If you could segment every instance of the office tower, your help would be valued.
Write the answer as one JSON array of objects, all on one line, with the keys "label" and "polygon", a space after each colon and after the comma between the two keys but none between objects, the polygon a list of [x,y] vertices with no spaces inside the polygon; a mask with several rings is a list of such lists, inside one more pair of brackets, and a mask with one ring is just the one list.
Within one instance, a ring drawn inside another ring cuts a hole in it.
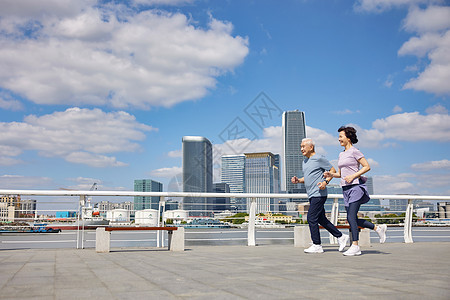
[{"label": "office tower", "polygon": [[[243,193],[245,190],[245,155],[226,155],[222,156],[221,181],[228,184],[231,193]],[[230,201],[231,208],[233,211],[242,212],[246,210],[246,199],[242,198],[231,198]]]},{"label": "office tower", "polygon": [[[226,197],[218,197],[214,198],[211,199],[214,199],[214,204],[212,209],[214,213],[216,213],[221,212],[226,210],[230,210],[230,198]],[[213,192],[216,193],[230,193],[230,186],[226,183],[214,183],[213,186]]]},{"label": "office tower", "polygon": [[[293,184],[291,181],[292,176],[303,177],[302,162],[304,158],[301,152],[301,142],[306,136],[305,113],[297,110],[295,111],[289,111],[283,112],[282,119],[283,155],[283,171],[284,169],[283,188],[288,193],[307,193],[304,184]],[[299,201],[294,199],[291,201]]]},{"label": "office tower", "polygon": [[[276,160],[275,155],[269,152],[265,152],[261,153],[245,153],[245,185],[246,193],[279,193],[279,170],[275,163]],[[256,198],[257,205],[256,208],[256,213],[265,213],[274,211],[274,198]],[[249,210],[250,199],[247,199],[247,210]]]},{"label": "office tower", "polygon": [[[195,136],[183,136],[182,141],[183,161],[182,165],[183,187],[183,192],[212,192],[213,186],[212,153],[212,145],[209,140],[203,137]],[[209,198],[204,198],[184,197],[183,204],[183,208],[188,211],[190,216],[211,216],[210,208],[209,205],[213,203],[213,199]]]},{"label": "office tower", "polygon": [[37,201],[32,199],[25,199],[27,200],[22,199],[20,202],[20,210],[19,217],[25,217],[34,216],[36,213]]},{"label": "office tower", "polygon": [[[159,182],[153,180],[147,179],[140,180],[134,180],[134,191],[139,192],[163,192],[163,184]],[[137,210],[150,209],[154,209],[159,210],[159,205],[160,197],[152,197],[134,196],[134,209]]]},{"label": "office tower", "polygon": [[373,177],[367,177],[366,185],[368,190],[369,195],[373,195],[374,194],[374,190]]}]

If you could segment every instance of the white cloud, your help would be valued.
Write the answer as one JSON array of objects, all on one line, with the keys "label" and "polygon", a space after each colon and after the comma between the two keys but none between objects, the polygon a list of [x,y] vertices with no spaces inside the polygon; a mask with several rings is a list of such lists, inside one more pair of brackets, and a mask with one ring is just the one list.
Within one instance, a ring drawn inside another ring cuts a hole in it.
[{"label": "white cloud", "polygon": [[6,93],[2,92],[0,92],[0,108],[7,110],[18,111],[23,109],[23,106],[21,102],[15,99]]},{"label": "white cloud", "polygon": [[387,194],[385,195],[394,194],[413,194],[417,192],[417,188],[415,184],[411,183],[415,179],[414,175],[410,174],[400,174],[396,175],[374,175],[374,188],[376,194]]},{"label": "white cloud", "polygon": [[367,158],[367,161],[371,167],[372,168],[377,168],[379,165],[379,163],[373,159],[371,158]]},{"label": "white cloud", "polygon": [[360,113],[360,111],[359,110],[353,111],[349,109],[344,109],[346,110],[337,111],[333,112],[336,114],[341,115],[353,114],[356,113]]},{"label": "white cloud", "polygon": [[396,7],[408,7],[412,5],[415,5],[427,3],[440,3],[444,0],[357,0],[354,5],[354,9],[359,12],[372,12],[379,13],[390,9]]},{"label": "white cloud", "polygon": [[411,89],[423,91],[440,95],[450,95],[450,87],[448,83],[450,80],[450,7],[444,6],[430,6],[422,10],[416,7],[410,10],[404,22],[403,28],[408,31],[418,33],[418,36],[413,37],[403,44],[397,53],[400,55],[413,55],[420,58],[427,56],[429,63],[423,71],[415,78],[410,79],[403,87],[405,89]]},{"label": "white cloud", "polygon": [[308,126],[306,126],[306,136],[313,139],[315,141],[316,145],[320,147],[334,145],[339,145],[338,141],[338,137],[337,130],[335,136],[332,135],[323,130],[315,128]]},{"label": "white cloud", "polygon": [[23,122],[0,123],[0,144],[4,145],[0,149],[0,157],[10,159],[19,156],[23,151],[32,150],[38,151],[41,156],[52,157],[60,157],[70,162],[86,164],[94,167],[121,166],[126,165],[122,162],[118,162],[115,157],[103,155],[108,153],[123,152],[132,152],[140,149],[140,145],[135,142],[145,139],[144,132],[158,130],[147,125],[138,123],[133,116],[123,111],[107,113],[97,109],[89,109],[71,108],[64,111],[42,116],[28,115]]},{"label": "white cloud", "polygon": [[429,114],[448,114],[448,110],[443,106],[441,104],[437,104],[433,106],[426,109],[426,113]]},{"label": "white cloud", "polygon": [[182,150],[176,150],[168,152],[168,154],[166,154],[170,157],[175,158],[181,158],[182,156]]},{"label": "white cloud", "polygon": [[444,159],[443,160],[437,161],[430,161],[422,163],[418,163],[411,165],[411,169],[418,171],[423,171],[442,170],[450,170],[450,160]]},{"label": "white cloud", "polygon": [[45,177],[26,176],[16,175],[5,174],[0,176],[0,186],[4,189],[17,189],[30,188],[34,188],[38,187],[42,189],[43,186],[47,186],[52,183],[52,179]]},{"label": "white cloud", "polygon": [[450,26],[450,7],[440,6],[429,6],[428,8],[423,10],[417,7],[413,7],[409,12],[404,22],[403,28],[408,31],[421,33],[428,32],[434,32],[449,28]]},{"label": "white cloud", "polygon": [[[410,89],[427,92],[438,95],[450,95],[450,59],[450,8],[447,1],[441,0],[358,0],[354,7],[356,11],[363,12],[374,12],[379,13],[394,8],[405,8],[409,9],[407,17],[403,21],[403,30],[417,34],[404,43],[398,51],[398,55],[402,56],[407,55],[413,55],[419,58],[427,56],[428,59],[426,68],[414,78],[412,78],[402,86],[405,89]],[[386,84],[391,85],[391,81],[389,79]],[[409,68],[408,72],[413,69]]]},{"label": "white cloud", "polygon": [[403,109],[398,105],[397,105],[393,108],[393,112],[395,113],[399,113],[403,111]]},{"label": "white cloud", "polygon": [[383,119],[379,119],[373,122],[374,132],[378,132],[385,138],[390,138],[405,141],[433,141],[446,142],[450,141],[450,116],[441,114],[421,115],[417,112],[410,113],[406,113],[393,115]]},{"label": "white cloud", "polygon": [[177,6],[185,4],[193,3],[196,0],[132,0],[135,4],[142,5],[162,5]]},{"label": "white cloud", "polygon": [[[182,13],[170,13],[159,10],[149,10],[136,13],[121,6],[93,7],[88,0],[74,5],[72,1],[60,1],[67,4],[66,8],[54,1],[45,1],[42,7],[30,1],[26,12],[21,12],[14,0],[1,3],[4,12],[1,16],[0,45],[0,87],[40,104],[58,104],[79,105],[84,104],[107,105],[119,108],[131,107],[148,108],[155,106],[169,107],[178,103],[201,98],[216,85],[216,78],[240,65],[248,53],[248,40],[239,36],[231,36],[232,24],[211,18],[207,28],[197,27]],[[24,25],[34,24],[26,33],[22,32]]]},{"label": "white cloud", "polygon": [[182,173],[182,168],[180,167],[173,167],[169,168],[162,168],[151,171],[150,174],[153,176],[163,178],[172,178]]},{"label": "white cloud", "polygon": [[106,156],[102,155],[94,154],[86,152],[72,152],[65,157],[66,161],[73,163],[80,164],[84,164],[89,166],[102,168],[103,167],[118,167],[127,166],[128,164],[121,162],[117,161],[115,157]]}]

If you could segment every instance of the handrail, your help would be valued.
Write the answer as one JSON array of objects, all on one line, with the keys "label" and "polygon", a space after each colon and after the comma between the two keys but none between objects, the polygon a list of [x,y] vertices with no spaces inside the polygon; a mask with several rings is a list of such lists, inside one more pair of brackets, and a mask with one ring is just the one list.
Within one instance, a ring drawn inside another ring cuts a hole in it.
[{"label": "handrail", "polygon": [[[61,190],[18,190],[0,189],[0,195],[15,195],[50,196],[124,196],[165,197],[195,197],[214,198],[219,197],[224,198],[281,198],[302,199],[306,199],[308,198],[307,194],[296,194],[264,193],[211,193],[189,192],[146,192],[124,191],[87,191],[79,190],[73,191]],[[450,200],[450,196],[428,195],[370,195],[370,197],[374,199],[410,200]],[[328,198],[343,198],[343,194],[328,194]]]}]

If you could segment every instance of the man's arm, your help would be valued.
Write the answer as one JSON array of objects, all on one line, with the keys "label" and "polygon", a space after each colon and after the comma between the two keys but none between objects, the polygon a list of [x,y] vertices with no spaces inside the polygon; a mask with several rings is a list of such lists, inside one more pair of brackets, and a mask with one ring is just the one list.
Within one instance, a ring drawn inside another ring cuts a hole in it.
[{"label": "man's arm", "polygon": [[291,178],[291,181],[293,184],[304,183],[304,177],[303,177],[299,179],[299,178],[295,176]]}]

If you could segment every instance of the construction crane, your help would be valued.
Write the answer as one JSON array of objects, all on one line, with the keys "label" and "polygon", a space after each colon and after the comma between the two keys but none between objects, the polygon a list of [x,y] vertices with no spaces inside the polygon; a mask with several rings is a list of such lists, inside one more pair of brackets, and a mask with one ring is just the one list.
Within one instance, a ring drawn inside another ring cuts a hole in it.
[{"label": "construction crane", "polygon": [[90,189],[90,191],[97,190],[97,183],[93,183],[93,184]]}]

